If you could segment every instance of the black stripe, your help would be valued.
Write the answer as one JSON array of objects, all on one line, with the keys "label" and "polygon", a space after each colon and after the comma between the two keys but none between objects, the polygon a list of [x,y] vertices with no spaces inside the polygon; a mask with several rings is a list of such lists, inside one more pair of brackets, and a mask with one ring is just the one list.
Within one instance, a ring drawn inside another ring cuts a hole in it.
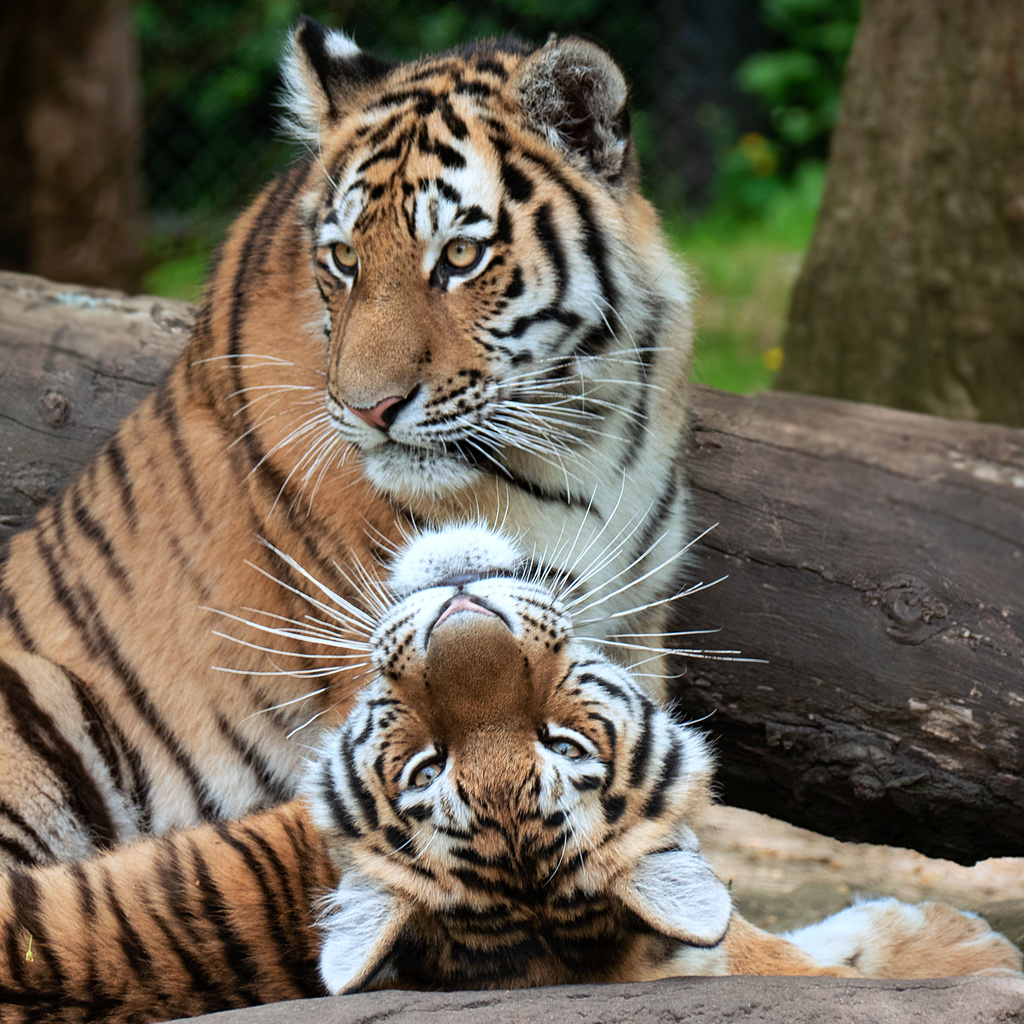
[{"label": "black stripe", "polygon": [[217,990],[220,1001],[217,1007],[243,1005],[242,1000],[231,982],[223,977],[216,964],[210,966],[208,953],[205,948],[205,924],[200,917],[200,926],[196,927],[196,916],[189,903],[195,891],[195,879],[186,876],[179,858],[179,852],[173,840],[169,838],[161,842],[160,855],[157,859],[157,874],[164,899],[169,909],[170,919],[185,936],[185,948],[199,952],[200,960],[199,969],[205,979],[200,991],[209,992]]},{"label": "black stripe", "polygon": [[598,227],[589,198],[571,184],[561,171],[546,159],[534,153],[523,151],[522,156],[536,163],[570,198],[583,225],[584,249],[596,269],[603,296],[608,305],[614,308],[618,308],[618,291],[612,279],[608,263],[608,253],[601,233]]},{"label": "black stripe", "polygon": [[60,786],[68,812],[76,817],[100,848],[111,845],[119,836],[104,795],[86,766],[79,751],[73,747],[56,721],[36,701],[24,679],[6,662],[0,661],[0,688],[11,722],[24,742],[42,762]]},{"label": "black stripe", "polygon": [[[78,905],[82,920],[82,932],[87,936],[92,936],[96,925],[96,905],[92,887],[82,862],[73,862],[66,868],[74,881]],[[76,980],[76,987],[96,999],[96,994],[101,988],[96,962],[97,949],[88,941],[80,944],[78,954],[85,957],[87,964],[84,979],[79,976]]]},{"label": "black stripe", "polygon": [[464,140],[468,137],[469,131],[468,127],[465,121],[455,113],[446,97],[443,97],[441,105],[441,114],[443,122],[453,137],[459,140]]},{"label": "black stripe", "polygon": [[627,801],[625,796],[620,794],[615,796],[606,796],[602,798],[602,804],[606,823],[611,825],[618,821],[625,809]]},{"label": "black stripe", "polygon": [[158,974],[154,969],[155,963],[142,937],[133,925],[119,899],[111,872],[107,865],[101,863],[97,868],[103,879],[103,895],[107,907],[117,925],[117,944],[126,963],[118,967],[117,973],[120,974],[126,966],[132,971],[143,988],[151,988],[158,993],[157,998],[162,1001],[168,998],[155,986],[159,985]]},{"label": "black stripe", "polygon": [[8,589],[1,579],[0,582],[0,613],[10,624],[19,643],[25,651],[32,653],[37,649],[18,610],[16,596]]},{"label": "black stripe", "polygon": [[237,991],[252,1004],[261,1002],[258,987],[251,984],[249,980],[257,976],[254,966],[254,958],[243,940],[231,923],[230,908],[214,881],[209,866],[195,842],[191,840],[189,844],[198,883],[197,887],[204,905],[205,916],[215,927],[224,957],[225,966],[235,975]]},{"label": "black stripe", "polygon": [[108,443],[104,451],[104,456],[118,488],[122,508],[129,528],[133,533],[137,531],[139,523],[133,488],[124,453],[118,437],[114,437]]},{"label": "black stripe", "polygon": [[110,573],[123,593],[128,594],[132,589],[128,571],[115,552],[113,545],[102,524],[94,518],[84,504],[80,491],[79,480],[75,480],[68,492],[72,506],[74,520],[84,535],[95,545],[106,562]]},{"label": "black stripe", "polygon": [[507,194],[510,199],[519,203],[526,203],[533,196],[534,188],[531,180],[513,164],[503,159],[501,165],[501,176]]},{"label": "black stripe", "polygon": [[620,701],[628,708],[632,707],[630,697],[625,690],[617,684],[590,672],[583,672],[576,678],[579,685],[592,684],[611,697]]},{"label": "black stripe", "polygon": [[[64,968],[56,945],[51,944],[51,938],[41,915],[42,897],[39,886],[34,876],[28,872],[16,870],[10,874],[9,889],[11,901],[19,925],[25,928],[33,938],[33,945],[40,950],[40,959],[49,969],[52,978],[48,986],[57,991],[63,991],[66,983]],[[40,985],[38,978],[34,978],[32,984],[36,986]]]},{"label": "black stripe", "polygon": [[566,258],[560,238],[551,217],[550,204],[544,203],[535,212],[533,218],[534,230],[552,265],[556,281],[555,295],[551,305],[559,308],[565,296],[568,272]]},{"label": "black stripe", "polygon": [[629,784],[631,788],[637,788],[645,778],[647,772],[652,749],[652,734],[651,725],[655,712],[655,705],[650,700],[644,699],[643,704],[642,720],[638,739],[631,756],[629,776]]},{"label": "black stripe", "polygon": [[371,829],[376,829],[378,825],[378,814],[376,804],[372,794],[368,791],[359,774],[355,761],[353,747],[345,745],[342,750],[342,758],[346,771],[347,781],[354,792],[357,801],[364,816],[367,820]]},{"label": "black stripe", "polygon": [[181,430],[181,424],[175,406],[175,398],[169,381],[157,391],[155,398],[155,409],[160,416],[168,435],[172,454],[178,466],[194,517],[202,525],[206,525],[205,511],[191,456],[185,443]]},{"label": "black stripe", "polygon": [[[268,797],[270,803],[281,803],[291,795],[291,788],[276,777],[268,762],[253,745],[247,742],[238,732],[222,712],[218,712],[217,719],[218,728],[247,768],[251,771]],[[250,810],[257,809],[251,806]]]},{"label": "black stripe", "polygon": [[649,797],[642,812],[645,817],[652,818],[658,817],[663,811],[667,791],[679,776],[681,765],[680,747],[678,739],[672,734],[670,748],[661,766],[658,780]]},{"label": "black stripe", "polygon": [[[276,958],[303,989],[303,995],[319,994],[303,984],[304,975],[315,973],[315,965],[295,953],[293,934],[301,925],[289,908],[289,902],[272,882],[266,866],[242,838],[234,834],[231,827],[224,823],[218,823],[217,832],[220,839],[239,853],[262,894],[260,902],[265,911],[267,928],[266,935],[276,947]],[[261,967],[268,966],[266,950],[260,950]],[[283,868],[276,873],[277,881],[283,884]],[[256,835],[251,829],[245,829],[251,842]],[[268,844],[262,843],[263,850],[269,849]]]},{"label": "black stripe", "polygon": [[340,834],[356,840],[361,837],[362,833],[334,785],[329,764],[325,761],[320,769],[319,786],[320,795],[325,801],[331,814],[332,823]]},{"label": "black stripe", "polygon": [[168,749],[190,788],[202,814],[207,817],[215,817],[214,805],[207,796],[201,776],[182,746],[151,701],[135,671],[125,659],[100,616],[96,599],[86,587],[81,588],[80,594],[85,610],[80,612],[67,583],[54,558],[53,552],[37,531],[36,546],[47,568],[55,595],[92,657],[112,668],[138,714]]}]

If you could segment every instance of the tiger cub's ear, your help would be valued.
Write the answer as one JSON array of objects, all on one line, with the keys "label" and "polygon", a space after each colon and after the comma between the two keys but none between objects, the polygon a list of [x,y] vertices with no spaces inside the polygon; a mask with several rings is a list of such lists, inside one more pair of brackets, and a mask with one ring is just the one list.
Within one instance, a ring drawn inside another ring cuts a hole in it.
[{"label": "tiger cub's ear", "polygon": [[552,147],[583,157],[592,171],[610,182],[634,175],[635,169],[629,132],[628,89],[621,71],[609,55],[597,45],[575,37],[552,40],[525,59],[513,75],[509,85],[513,99],[523,112],[530,126],[544,136]]},{"label": "tiger cub's ear", "polygon": [[710,865],[701,854],[694,838],[692,843],[684,840],[678,847],[653,853],[643,858],[631,875],[620,880],[615,891],[624,904],[659,933],[673,937],[692,945],[707,948],[719,944],[727,931],[732,911],[731,899],[727,888],[714,873]]},{"label": "tiger cub's ear", "polygon": [[329,992],[334,995],[360,991],[372,983],[387,980],[392,976],[387,961],[393,951],[412,912],[412,903],[397,897],[380,883],[362,874],[356,867],[345,869],[340,885],[330,896],[318,925],[323,934],[319,963],[321,976]]},{"label": "tiger cub's ear", "polygon": [[286,126],[289,132],[304,141],[316,142],[320,132],[339,116],[351,95],[359,86],[380,77],[392,66],[365,53],[343,32],[328,29],[311,18],[302,15],[294,30],[282,64],[284,87],[283,101],[287,111]]}]

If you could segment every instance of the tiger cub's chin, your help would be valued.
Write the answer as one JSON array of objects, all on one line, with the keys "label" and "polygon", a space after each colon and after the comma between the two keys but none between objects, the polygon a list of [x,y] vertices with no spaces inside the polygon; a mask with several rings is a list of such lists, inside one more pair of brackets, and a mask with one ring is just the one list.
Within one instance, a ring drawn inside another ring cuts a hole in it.
[{"label": "tiger cub's chin", "polygon": [[703,735],[674,721],[645,695],[629,674],[573,635],[571,619],[557,593],[533,577],[528,561],[512,542],[484,528],[467,526],[430,533],[413,542],[395,562],[390,585],[398,598],[370,639],[375,675],[342,727],[328,739],[305,787],[315,820],[332,843],[343,881],[324,906],[321,972],[332,993],[390,982],[415,987],[499,987],[640,977],[665,961],[680,943],[713,948],[726,932],[731,910],[728,893],[705,861],[690,826],[706,805],[713,763]]}]

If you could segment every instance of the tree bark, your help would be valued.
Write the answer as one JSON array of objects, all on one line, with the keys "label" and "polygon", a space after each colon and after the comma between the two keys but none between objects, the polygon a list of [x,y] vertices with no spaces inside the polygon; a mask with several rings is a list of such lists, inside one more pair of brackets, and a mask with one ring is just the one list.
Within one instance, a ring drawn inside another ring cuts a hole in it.
[{"label": "tree bark", "polygon": [[[726,800],[838,836],[912,847],[965,862],[989,856],[1024,853],[1024,431],[780,392],[746,397],[695,389],[692,467],[694,529],[719,523],[700,546],[692,570],[697,578],[726,580],[679,604],[677,628],[721,627],[715,637],[696,638],[707,648],[735,649],[765,663],[689,659],[678,687],[680,714],[706,720],[719,748],[719,786]],[[52,285],[36,278],[0,273],[0,531],[10,534],[90,458],[134,404],[152,387],[187,338],[190,308],[181,303]]]},{"label": "tree bark", "polygon": [[0,266],[42,274],[54,279],[133,289],[139,283],[142,252],[141,110],[137,47],[133,33],[130,0],[36,0],[13,4],[0,32],[0,80],[4,102],[0,120],[0,245]]},{"label": "tree bark", "polygon": [[918,0],[865,0],[860,27],[847,70],[840,117],[833,134],[826,187],[818,225],[793,295],[784,342],[785,362],[776,382],[777,388],[864,401],[958,418],[1024,425],[1024,117],[1024,5],[1014,0]]}]

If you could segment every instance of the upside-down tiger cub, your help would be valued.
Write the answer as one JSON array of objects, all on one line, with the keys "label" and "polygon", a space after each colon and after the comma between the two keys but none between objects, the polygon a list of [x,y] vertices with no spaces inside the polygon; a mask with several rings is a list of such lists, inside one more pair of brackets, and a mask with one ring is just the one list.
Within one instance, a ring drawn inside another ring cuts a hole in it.
[{"label": "upside-down tiger cub", "polygon": [[[666,600],[675,592],[685,529],[685,495],[680,458],[691,342],[689,289],[639,188],[622,74],[600,47],[571,37],[534,49],[517,41],[485,42],[407,64],[389,65],[362,52],[344,35],[303,19],[284,67],[290,120],[308,150],[239,217],[222,248],[187,346],[167,380],[128,420],[83,474],[0,557],[0,863],[43,863],[79,857],[144,832],[247,813],[292,797],[306,745],[350,708],[356,679],[345,667],[321,677],[281,672],[257,643],[243,652],[222,640],[211,612],[253,606],[286,619],[298,614],[310,581],[288,568],[289,590],[274,586],[245,564],[272,568],[265,540],[323,578],[335,557],[376,577],[376,557],[407,523],[437,524],[470,514],[527,534],[550,568],[572,571],[598,536],[607,556],[589,571],[603,601],[583,629],[597,636],[627,635],[616,656],[631,659],[629,635],[663,631]],[[647,666],[650,692],[664,688],[660,668]],[[627,594],[618,590],[627,577],[644,581]]]},{"label": "upside-down tiger cub", "polygon": [[[728,891],[705,860],[693,829],[707,805],[712,763],[706,740],[694,727],[677,723],[642,691],[633,675],[573,633],[571,612],[581,604],[558,579],[543,582],[524,554],[505,538],[478,526],[462,526],[415,539],[392,569],[393,605],[382,608],[368,644],[373,673],[342,726],[327,733],[302,787],[312,812],[300,799],[245,819],[150,837],[84,863],[18,871],[0,881],[0,1017],[41,1021],[157,1019],[258,1002],[379,987],[481,988],[738,973],[903,977],[1020,970],[1020,953],[980,919],[940,904],[907,906],[890,899],[862,904],[785,938],[764,933],[732,912]],[[311,643],[332,643],[351,611],[325,598],[303,625]]]}]

